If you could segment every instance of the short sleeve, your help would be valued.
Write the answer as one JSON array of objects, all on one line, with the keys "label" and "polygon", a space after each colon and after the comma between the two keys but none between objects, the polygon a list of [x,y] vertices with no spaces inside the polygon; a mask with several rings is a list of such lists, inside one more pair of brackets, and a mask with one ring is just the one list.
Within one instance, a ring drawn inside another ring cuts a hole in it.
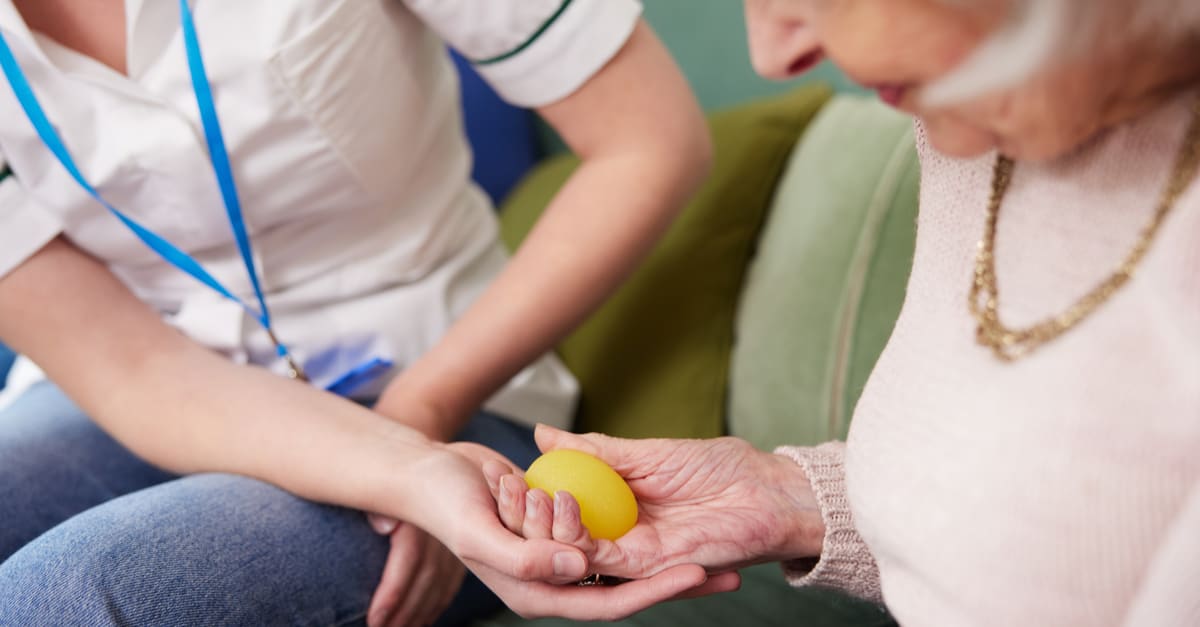
[{"label": "short sleeve", "polygon": [[536,107],[555,102],[571,94],[603,67],[624,46],[640,17],[643,6],[636,0],[405,0],[406,4],[446,41],[474,64],[477,70],[505,100],[517,106]]},{"label": "short sleeve", "polygon": [[56,217],[36,204],[5,164],[0,172],[0,277],[5,276],[48,243],[62,231],[62,225]]}]

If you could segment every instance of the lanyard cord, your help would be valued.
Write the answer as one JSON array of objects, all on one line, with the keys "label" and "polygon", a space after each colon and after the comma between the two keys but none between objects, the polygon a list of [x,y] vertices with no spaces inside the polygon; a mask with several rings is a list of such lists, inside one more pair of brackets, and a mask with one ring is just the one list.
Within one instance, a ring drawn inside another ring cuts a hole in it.
[{"label": "lanyard cord", "polygon": [[[241,255],[257,299],[261,314],[258,318],[264,327],[270,332],[271,322],[269,311],[260,285],[249,239],[245,227],[241,205],[232,172],[229,159],[202,56],[191,10],[186,0],[180,0],[181,26],[187,55],[189,71],[200,115],[214,173],[218,182],[228,217]],[[282,356],[286,351],[279,345]]]},{"label": "lanyard cord", "polygon": [[270,315],[258,277],[229,160],[202,57],[193,19],[186,0],[180,0],[181,24],[191,77],[213,168],[218,182],[231,226],[259,305],[257,311],[229,290],[189,255],[110,204],[85,178],[44,111],[4,37],[0,31],[0,65],[14,93],[38,135],[75,181],[93,198],[130,229],[137,237],[165,260],[241,307],[261,324],[276,347],[277,355],[287,363],[291,377],[307,381],[305,374],[273,332]]}]

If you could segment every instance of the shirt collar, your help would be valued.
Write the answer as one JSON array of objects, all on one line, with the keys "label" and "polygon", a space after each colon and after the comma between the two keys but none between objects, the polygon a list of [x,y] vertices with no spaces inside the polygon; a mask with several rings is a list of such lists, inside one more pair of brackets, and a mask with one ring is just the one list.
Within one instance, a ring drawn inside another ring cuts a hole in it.
[{"label": "shirt collar", "polygon": [[126,0],[127,71],[130,77],[136,80],[159,58],[180,30],[179,2],[172,0]]},{"label": "shirt collar", "polygon": [[[135,79],[154,63],[178,32],[179,28],[178,3],[172,0],[125,0],[126,24],[126,63],[129,76]],[[41,61],[53,65],[52,61],[42,48],[11,0],[0,0],[0,28],[11,43],[18,41],[23,43],[33,55]],[[196,0],[189,0],[189,5],[194,5]]]},{"label": "shirt collar", "polygon": [[11,0],[0,0],[0,28],[11,45],[16,42],[20,42],[43,62],[49,63],[49,59],[44,54],[24,20],[13,4]]}]

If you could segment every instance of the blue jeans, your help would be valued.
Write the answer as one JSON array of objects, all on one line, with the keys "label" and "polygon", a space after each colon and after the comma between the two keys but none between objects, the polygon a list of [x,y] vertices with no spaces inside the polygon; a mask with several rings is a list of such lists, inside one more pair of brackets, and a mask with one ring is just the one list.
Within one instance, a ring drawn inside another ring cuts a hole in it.
[{"label": "blue jeans", "polygon": [[[0,415],[0,625],[361,625],[390,548],[387,539],[373,532],[361,512],[309,502],[257,480],[225,474],[171,475],[139,459],[99,429],[51,383],[37,384]],[[483,412],[475,416],[459,438],[490,446],[525,466],[538,454],[529,428]],[[470,574],[439,625],[458,625],[495,612],[502,604]]]}]

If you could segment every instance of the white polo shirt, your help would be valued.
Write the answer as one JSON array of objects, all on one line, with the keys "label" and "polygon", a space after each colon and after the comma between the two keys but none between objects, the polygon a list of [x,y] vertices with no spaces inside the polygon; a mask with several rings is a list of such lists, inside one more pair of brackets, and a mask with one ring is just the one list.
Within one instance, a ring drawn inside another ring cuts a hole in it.
[{"label": "white polo shirt", "polygon": [[[196,24],[263,284],[277,332],[317,379],[333,376],[374,355],[394,360],[400,369],[431,348],[505,264],[493,208],[469,179],[470,155],[461,125],[457,77],[443,47],[447,41],[476,62],[481,73],[509,102],[527,107],[547,104],[567,96],[603,66],[627,40],[641,12],[637,0],[195,0]],[[29,30],[9,0],[0,0],[0,27],[50,118],[86,177],[110,202],[196,258],[218,279],[250,303],[254,297],[230,230],[208,155],[181,39],[177,3],[165,0],[126,0],[128,77]],[[7,85],[0,85],[0,151],[14,174],[0,182],[0,277],[60,234],[102,261],[134,292],[190,337],[239,361],[269,365],[275,360],[272,345],[259,325],[239,308],[159,258],[76,184],[38,137]],[[486,406],[515,418],[565,426],[573,407],[577,384],[560,363],[550,355],[521,373]],[[378,393],[389,376],[357,394],[364,398]]]}]

